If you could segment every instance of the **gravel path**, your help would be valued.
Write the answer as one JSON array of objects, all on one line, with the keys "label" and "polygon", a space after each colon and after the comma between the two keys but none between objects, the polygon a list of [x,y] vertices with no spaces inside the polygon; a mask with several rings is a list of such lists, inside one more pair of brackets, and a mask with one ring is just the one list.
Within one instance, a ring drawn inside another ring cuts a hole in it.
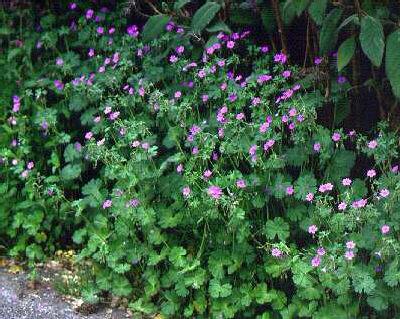
[{"label": "gravel path", "polygon": [[58,294],[50,287],[43,287],[36,290],[31,290],[26,288],[26,276],[23,274],[12,275],[0,268],[0,319],[118,319],[127,318],[116,310],[104,309],[94,314],[86,316],[75,312],[71,305],[62,300]]}]

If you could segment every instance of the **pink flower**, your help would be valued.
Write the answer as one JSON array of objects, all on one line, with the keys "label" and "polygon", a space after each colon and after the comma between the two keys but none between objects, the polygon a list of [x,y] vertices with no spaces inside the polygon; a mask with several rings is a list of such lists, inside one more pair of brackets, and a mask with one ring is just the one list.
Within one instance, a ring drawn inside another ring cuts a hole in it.
[{"label": "pink flower", "polygon": [[264,151],[268,151],[270,147],[271,148],[275,143],[275,140],[271,139],[267,141],[264,145]]},{"label": "pink flower", "polygon": [[174,63],[178,61],[178,59],[175,55],[171,55],[169,58],[169,61],[172,63]]},{"label": "pink flower", "polygon": [[179,164],[176,168],[177,173],[179,173],[179,174],[183,172],[184,168],[182,164]]},{"label": "pink flower", "polygon": [[258,145],[253,144],[255,145],[252,145],[249,149],[249,153],[252,157],[253,156],[256,154],[257,146]]},{"label": "pink flower", "polygon": [[286,188],[286,194],[290,196],[294,194],[294,190],[293,186],[289,186],[287,187]]},{"label": "pink flower", "polygon": [[342,180],[342,184],[345,186],[350,186],[352,182],[353,181],[349,178],[345,178]]},{"label": "pink flower", "polygon": [[351,260],[355,257],[353,256],[355,256],[353,251],[346,251],[345,256],[346,259],[350,261]]},{"label": "pink flower", "polygon": [[273,249],[272,247],[271,253],[273,257],[281,257],[283,253],[282,252],[281,250],[275,247]]},{"label": "pink flower", "polygon": [[91,19],[93,17],[94,13],[95,12],[91,9],[88,9],[86,12],[85,16],[87,20]]},{"label": "pink flower", "polygon": [[243,120],[245,117],[244,113],[240,113],[236,115],[236,119],[239,120]]},{"label": "pink flower", "polygon": [[340,211],[341,209],[341,211],[346,209],[347,208],[347,204],[345,202],[340,202],[342,203],[339,203],[338,208]]},{"label": "pink flower", "polygon": [[349,249],[353,249],[357,246],[356,245],[354,241],[350,241],[346,242],[346,248]]},{"label": "pink flower", "polygon": [[329,191],[331,191],[333,189],[333,185],[331,183],[327,183],[325,184],[321,184],[319,187],[319,192],[323,193]]},{"label": "pink flower", "polygon": [[308,193],[306,196],[306,200],[309,202],[311,202],[314,198],[314,194],[312,193]]},{"label": "pink flower", "polygon": [[112,206],[112,200],[108,199],[104,201],[102,206],[104,210],[105,209],[108,208]]},{"label": "pink flower", "polygon": [[87,140],[89,140],[93,137],[93,133],[89,131],[89,133],[88,131],[85,135],[85,139]]},{"label": "pink flower", "polygon": [[179,46],[177,47],[176,47],[175,51],[179,54],[185,53],[184,52],[185,49],[184,46]]},{"label": "pink flower", "polygon": [[334,142],[338,142],[339,141],[341,137],[340,133],[336,132],[332,135],[332,139]]},{"label": "pink flower", "polygon": [[181,91],[176,91],[174,95],[175,98],[178,99],[182,96],[182,95]]},{"label": "pink flower", "polygon": [[132,148],[136,148],[140,146],[140,142],[137,140],[136,140],[132,142],[131,145]]},{"label": "pink flower", "polygon": [[220,187],[213,185],[209,187],[207,191],[209,196],[210,196],[215,199],[219,199],[223,194],[222,189]]},{"label": "pink flower", "polygon": [[283,77],[285,78],[289,78],[291,75],[291,71],[289,70],[285,70],[282,74]]},{"label": "pink flower", "polygon": [[182,192],[183,196],[187,198],[188,197],[190,196],[191,192],[191,190],[189,186],[185,186],[182,190]]},{"label": "pink flower", "polygon": [[326,252],[324,248],[323,247],[319,247],[317,250],[317,255],[321,256],[325,255]]},{"label": "pink flower", "polygon": [[28,161],[27,168],[29,170],[30,170],[34,168],[34,162],[30,161],[29,163]]},{"label": "pink flower", "polygon": [[368,148],[373,149],[375,149],[378,145],[377,141],[375,140],[373,140],[368,143]]},{"label": "pink flower", "polygon": [[387,189],[382,189],[381,191],[380,189],[379,195],[384,198],[388,197],[390,193],[391,192]]},{"label": "pink flower", "polygon": [[385,226],[384,224],[381,228],[381,233],[383,234],[387,234],[390,230],[390,226],[389,226],[385,224]]},{"label": "pink flower", "polygon": [[313,224],[314,225],[310,225],[308,228],[308,233],[312,234],[313,235],[317,232],[318,228],[317,226]]},{"label": "pink flower", "polygon": [[134,199],[129,200],[129,201],[126,205],[126,207],[136,207],[140,204],[139,200],[134,198]]},{"label": "pink flower", "polygon": [[320,256],[316,255],[318,256],[314,256],[311,261],[312,268],[313,266],[314,268],[319,266],[321,262],[321,260]]},{"label": "pink flower", "polygon": [[321,148],[321,144],[319,143],[314,143],[313,148],[315,152],[319,152]]},{"label": "pink flower", "polygon": [[207,169],[207,170],[204,171],[203,176],[205,180],[206,178],[206,180],[210,178],[212,175],[212,171]]},{"label": "pink flower", "polygon": [[227,46],[228,49],[233,49],[235,45],[235,42],[233,41],[228,41],[226,46]]},{"label": "pink flower", "polygon": [[246,187],[246,183],[245,180],[241,179],[240,179],[236,181],[236,186],[239,188],[244,188]]},{"label": "pink flower", "polygon": [[96,142],[97,146],[102,146],[105,142],[105,138],[102,139],[98,141],[97,140],[97,144]]},{"label": "pink flower", "polygon": [[376,171],[373,169],[371,169],[367,171],[367,176],[371,178],[372,178],[376,176]]}]

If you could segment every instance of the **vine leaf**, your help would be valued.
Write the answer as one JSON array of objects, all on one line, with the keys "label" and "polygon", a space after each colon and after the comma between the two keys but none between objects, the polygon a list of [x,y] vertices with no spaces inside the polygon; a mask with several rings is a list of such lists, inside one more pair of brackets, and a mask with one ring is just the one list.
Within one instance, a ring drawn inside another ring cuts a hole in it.
[{"label": "vine leaf", "polygon": [[380,21],[370,16],[366,16],[361,19],[361,31],[359,36],[361,45],[363,51],[373,64],[378,68],[381,64],[383,56],[385,43],[384,42],[384,36],[383,27]]},{"label": "vine leaf", "polygon": [[143,29],[143,33],[142,34],[144,43],[145,42],[149,42],[154,39],[158,37],[165,29],[166,24],[170,21],[170,17],[166,15],[157,15],[150,17],[146,23]]},{"label": "vine leaf", "polygon": [[391,84],[394,95],[398,98],[400,98],[400,30],[396,30],[395,32],[391,33],[387,39],[385,63],[387,76]]},{"label": "vine leaf", "polygon": [[339,72],[349,63],[354,54],[356,45],[354,37],[349,37],[351,38],[346,39],[340,46],[338,50],[337,66]]},{"label": "vine leaf", "polygon": [[206,2],[202,7],[197,10],[193,17],[191,26],[194,32],[198,34],[210,23],[220,9],[221,7],[218,3],[212,2]]}]

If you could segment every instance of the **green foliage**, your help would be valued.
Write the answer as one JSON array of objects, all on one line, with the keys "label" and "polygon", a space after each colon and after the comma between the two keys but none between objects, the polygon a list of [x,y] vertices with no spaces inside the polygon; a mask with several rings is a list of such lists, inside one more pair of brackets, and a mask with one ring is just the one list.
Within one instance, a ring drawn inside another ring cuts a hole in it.
[{"label": "green foliage", "polygon": [[[275,52],[265,52],[247,34],[236,30],[230,23],[258,23],[254,17],[262,14],[264,26],[272,34],[276,27],[269,3],[263,3],[259,12],[243,2],[234,19],[225,15],[227,8],[218,2],[207,2],[193,13],[188,1],[176,1],[173,15],[166,4],[165,14],[151,17],[138,33],[126,32],[128,26],[119,11],[97,12],[98,22],[73,9],[64,16],[23,17],[28,25],[1,31],[5,52],[0,56],[2,85],[0,131],[0,244],[13,257],[26,258],[32,266],[66,245],[77,250],[78,263],[85,271],[74,293],[91,302],[98,302],[107,294],[128,298],[130,307],[139,317],[160,314],[166,318],[357,318],[367,317],[392,318],[399,311],[398,290],[400,279],[398,256],[400,177],[394,166],[399,158],[398,135],[382,122],[373,138],[319,124],[317,113],[326,101],[335,103],[333,125],[341,125],[348,111],[348,86],[330,82],[332,97],[320,90],[318,79],[304,74]],[[327,1],[286,1],[282,4],[288,18],[298,19],[307,11],[318,26],[322,24],[322,46],[326,53],[334,49],[342,12]],[[338,66],[344,73],[354,51],[356,36],[340,46]],[[386,59],[397,62],[396,37],[388,37]],[[370,178],[358,164],[362,158],[378,175]],[[15,13],[7,12],[4,17],[6,27],[20,21]],[[35,32],[31,21],[40,21],[42,30]],[[396,70],[389,70],[391,84],[396,83]],[[357,26],[356,18],[341,27]],[[234,41],[234,48],[228,48],[228,40]],[[77,22],[72,28],[67,27],[72,20]]]},{"label": "green foliage", "polygon": [[383,56],[385,43],[384,40],[384,36],[383,27],[380,21],[370,16],[366,16],[361,19],[361,23],[360,40],[362,50],[375,66],[379,67],[381,64]]},{"label": "green foliage", "polygon": [[387,39],[385,61],[386,73],[391,85],[394,95],[398,98],[400,98],[400,29],[390,34]]}]

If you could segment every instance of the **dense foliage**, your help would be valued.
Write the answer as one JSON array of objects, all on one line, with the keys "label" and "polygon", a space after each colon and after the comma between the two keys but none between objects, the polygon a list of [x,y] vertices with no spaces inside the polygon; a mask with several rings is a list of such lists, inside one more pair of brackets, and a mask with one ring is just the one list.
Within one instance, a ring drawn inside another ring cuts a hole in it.
[{"label": "dense foliage", "polygon": [[[205,44],[198,36],[211,22],[221,7],[209,1],[191,17],[191,27],[178,24],[165,15],[152,16],[143,28],[127,21],[120,10],[111,11],[72,3],[63,17],[47,14],[36,21],[29,10],[2,12],[3,26],[0,30],[3,49],[0,59],[2,82],[0,136],[0,244],[8,249],[9,256],[28,258],[32,266],[55,252],[58,247],[73,246],[79,250],[79,260],[87,265],[92,278],[81,290],[86,301],[95,302],[106,293],[128,297],[135,312],[149,315],[159,313],[168,318],[394,318],[399,314],[399,286],[400,177],[398,173],[399,139],[384,121],[370,137],[338,127],[342,113],[336,112],[331,127],[322,126],[316,115],[327,101],[313,77],[304,76],[297,67],[289,65],[286,53],[272,50],[269,41],[257,46],[247,30],[234,33],[216,28],[206,31],[215,35]],[[331,83],[330,91],[337,97],[346,96],[350,83],[340,77]]]}]

